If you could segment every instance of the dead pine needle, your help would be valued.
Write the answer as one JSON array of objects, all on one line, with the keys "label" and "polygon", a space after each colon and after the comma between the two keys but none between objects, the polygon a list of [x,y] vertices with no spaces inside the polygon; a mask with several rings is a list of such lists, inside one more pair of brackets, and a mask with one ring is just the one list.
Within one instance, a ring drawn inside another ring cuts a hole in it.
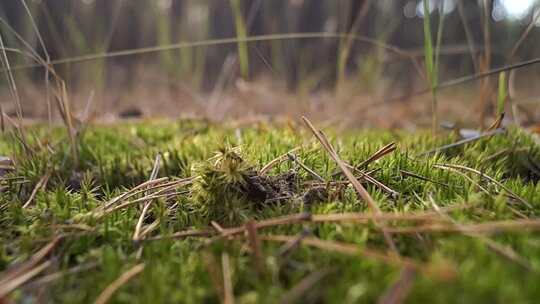
[{"label": "dead pine needle", "polygon": [[52,262],[48,261],[42,262],[56,247],[59,243],[62,237],[58,236],[31,256],[26,262],[9,269],[0,275],[0,300],[4,297],[20,286],[24,284],[50,266]]},{"label": "dead pine needle", "polygon": [[246,228],[248,241],[252,254],[255,266],[260,276],[264,275],[265,271],[264,259],[261,247],[261,242],[257,232],[256,222],[254,220],[250,220],[245,224]]},{"label": "dead pine needle", "polygon": [[39,274],[47,268],[53,263],[49,261],[46,261],[30,269],[19,276],[16,277],[11,280],[4,282],[0,285],[0,299],[2,299],[13,291],[17,288],[25,283],[34,277]]},{"label": "dead pine needle", "polygon": [[[370,208],[375,214],[379,214],[381,212],[376,203],[371,196],[367,191],[360,183],[340,158],[337,153],[331,145],[322,131],[316,129],[310,121],[305,117],[301,117],[306,125],[311,131],[331,157],[338,165],[345,175],[349,180],[362,199],[367,203]],[[382,230],[386,241],[390,249],[398,255],[398,250],[393,241],[391,235],[385,232],[385,228],[379,225],[375,219],[374,223],[379,226]]]},{"label": "dead pine needle", "polygon": [[361,169],[366,167],[371,163],[395,151],[397,148],[396,143],[392,142],[377,151],[367,159],[357,166],[356,167],[357,169]]},{"label": "dead pine needle", "polygon": [[470,143],[474,142],[481,139],[491,137],[495,135],[502,134],[503,134],[507,131],[504,129],[499,128],[497,129],[489,130],[478,135],[468,138],[463,139],[453,143],[439,147],[421,153],[417,156],[423,156],[432,154],[439,153],[446,150],[464,145]]},{"label": "dead pine needle", "polygon": [[439,164],[434,166],[438,168],[449,168],[464,171],[478,175],[480,178],[485,179],[494,184],[505,191],[514,199],[520,202],[529,208],[533,207],[525,200],[516,194],[502,183],[480,171],[466,166],[461,165],[447,164]]},{"label": "dead pine needle", "polygon": [[223,302],[225,304],[235,304],[234,297],[233,289],[232,276],[229,256],[226,252],[223,252],[221,257],[222,262],[223,282],[223,293],[224,291]]},{"label": "dead pine needle", "polygon": [[292,153],[287,153],[288,158],[299,166],[319,181],[324,183],[326,181],[321,176],[298,159],[298,157]]},{"label": "dead pine needle", "polygon": [[42,176],[36,185],[31,193],[30,197],[28,199],[22,207],[23,208],[27,208],[32,202],[39,191],[47,186],[48,180],[50,179],[51,175],[51,171],[49,171],[43,176]]},{"label": "dead pine needle", "polygon": [[[532,268],[531,264],[523,257],[514,251],[512,247],[503,245],[488,237],[481,234],[470,233],[464,232],[464,234],[477,239],[483,243],[490,249],[494,252],[503,257],[523,267],[527,270],[531,270]],[[454,224],[456,227],[460,228],[461,224],[453,219],[440,208],[435,202],[430,195],[429,201],[430,199],[431,204],[435,210],[442,218],[446,219],[450,223]]]},{"label": "dead pine needle", "polygon": [[[146,202],[141,212],[141,214],[139,218],[133,235],[133,239],[134,241],[138,241],[140,239],[141,229],[148,210],[150,206],[150,201]],[[161,154],[158,153],[156,156],[151,174],[150,173],[149,181],[155,180],[156,179],[159,172],[160,165],[161,159]]]},{"label": "dead pine needle", "polygon": [[464,233],[487,234],[492,234],[502,232],[516,232],[516,233],[528,231],[536,231],[540,230],[540,221],[532,219],[524,219],[520,220],[506,220],[472,224],[463,224],[458,227],[451,224],[435,224],[412,227],[395,227],[386,229],[390,232],[396,234],[436,233]]},{"label": "dead pine needle", "polygon": [[108,286],[103,290],[94,303],[97,304],[104,304],[108,302],[117,290],[127,283],[130,280],[144,270],[146,264],[142,263],[136,265],[125,272]]},{"label": "dead pine needle", "polygon": [[[301,242],[302,245],[316,248],[330,252],[334,252],[352,256],[360,256],[383,262],[389,265],[402,267],[407,266],[417,269],[422,269],[422,265],[411,259],[399,256],[391,252],[384,252],[376,250],[364,248],[360,248],[358,245],[344,242],[322,240],[314,237],[306,237]],[[280,235],[266,235],[261,236],[261,240],[271,242],[288,243],[295,240],[296,236]]]},{"label": "dead pine needle", "polygon": [[378,304],[395,304],[404,303],[405,300],[413,285],[416,274],[415,270],[406,266],[402,271],[399,277],[382,296],[378,299]]},{"label": "dead pine needle", "polygon": [[290,290],[284,294],[280,301],[281,304],[287,304],[298,303],[301,298],[311,289],[319,282],[331,272],[331,271],[327,269],[323,269],[312,273],[307,276],[303,279],[296,285]]},{"label": "dead pine needle", "polygon": [[266,164],[259,172],[259,175],[264,175],[273,168],[283,162],[287,160],[289,157],[288,158],[289,153],[294,153],[300,150],[301,149],[300,147],[296,147],[288,152],[279,156]]}]

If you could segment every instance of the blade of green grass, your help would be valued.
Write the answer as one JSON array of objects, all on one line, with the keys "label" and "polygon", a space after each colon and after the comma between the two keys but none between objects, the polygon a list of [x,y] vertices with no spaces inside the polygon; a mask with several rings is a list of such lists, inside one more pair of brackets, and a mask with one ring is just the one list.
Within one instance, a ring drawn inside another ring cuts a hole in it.
[{"label": "blade of green grass", "polygon": [[499,74],[498,91],[498,96],[497,101],[498,99],[497,108],[497,116],[499,116],[503,114],[505,107],[506,100],[508,95],[507,92],[507,87],[506,74],[507,73],[503,72]]},{"label": "blade of green grass", "polygon": [[432,96],[432,131],[435,136],[437,127],[437,76],[436,65],[434,61],[434,54],[431,24],[430,21],[430,12],[429,1],[423,0],[423,9],[424,15],[423,22],[424,44],[424,51],[426,71]]},{"label": "blade of green grass", "polygon": [[230,0],[233,13],[235,21],[236,33],[239,39],[238,44],[238,55],[240,64],[240,68],[241,74],[244,79],[247,79],[249,75],[249,60],[247,47],[247,43],[244,41],[247,37],[247,31],[244,19],[242,15],[241,5],[239,0]]}]

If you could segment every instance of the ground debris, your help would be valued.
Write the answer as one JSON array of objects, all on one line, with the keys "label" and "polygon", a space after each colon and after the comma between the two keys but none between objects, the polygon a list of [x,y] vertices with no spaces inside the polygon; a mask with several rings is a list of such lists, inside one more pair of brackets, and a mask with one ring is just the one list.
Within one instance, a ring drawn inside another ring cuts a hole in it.
[{"label": "ground debris", "polygon": [[298,173],[291,171],[278,175],[274,176],[258,175],[254,170],[247,178],[247,183],[246,190],[249,200],[262,203],[277,202],[282,202],[295,196],[298,192],[297,182],[298,180]]}]

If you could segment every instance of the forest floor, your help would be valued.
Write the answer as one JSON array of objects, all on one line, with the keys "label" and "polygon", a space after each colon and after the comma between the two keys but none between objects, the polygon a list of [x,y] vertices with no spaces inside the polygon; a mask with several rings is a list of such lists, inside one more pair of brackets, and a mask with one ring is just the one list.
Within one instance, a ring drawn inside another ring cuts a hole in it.
[{"label": "forest floor", "polygon": [[278,125],[261,122],[250,125],[218,124],[200,120],[182,120],[174,122],[125,122],[109,126],[95,125],[67,137],[65,129],[34,125],[26,128],[24,141],[16,131],[4,133],[0,141],[0,215],[0,302],[104,303],[108,301],[127,303],[348,303],[369,302],[490,303],[497,302],[530,303],[540,298],[540,183],[540,148],[532,136],[517,128],[499,129],[475,135],[443,130],[434,138],[430,132],[355,130],[340,132],[327,127],[322,133],[294,121]]}]

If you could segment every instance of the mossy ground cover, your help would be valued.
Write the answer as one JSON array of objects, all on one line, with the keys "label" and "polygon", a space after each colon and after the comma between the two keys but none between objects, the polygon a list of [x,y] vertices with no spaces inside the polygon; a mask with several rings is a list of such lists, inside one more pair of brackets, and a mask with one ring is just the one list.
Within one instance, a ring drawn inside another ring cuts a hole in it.
[{"label": "mossy ground cover", "polygon": [[[540,237],[539,233],[540,197],[539,174],[540,150],[529,136],[517,128],[432,154],[421,153],[460,140],[457,134],[449,133],[433,138],[429,132],[421,133],[358,130],[337,134],[328,129],[330,141],[342,159],[356,169],[352,169],[381,210],[377,216],[359,196],[314,136],[302,125],[292,123],[284,126],[261,124],[241,128],[198,121],[127,123],[111,126],[91,126],[77,141],[78,164],[74,161],[65,130],[37,126],[27,129],[29,150],[7,132],[0,142],[0,152],[13,160],[13,169],[2,170],[0,197],[0,291],[8,290],[7,285],[18,283],[4,299],[19,302],[54,302],[87,303],[97,299],[128,303],[216,303],[234,298],[236,303],[274,303],[280,301],[310,303],[354,303],[403,298],[412,303],[423,302],[457,303],[492,302],[532,303],[540,297]],[[365,163],[377,150],[394,142],[396,147],[372,162]],[[391,252],[382,232],[387,231],[398,252]],[[263,175],[260,170],[270,163],[274,164]]]}]

